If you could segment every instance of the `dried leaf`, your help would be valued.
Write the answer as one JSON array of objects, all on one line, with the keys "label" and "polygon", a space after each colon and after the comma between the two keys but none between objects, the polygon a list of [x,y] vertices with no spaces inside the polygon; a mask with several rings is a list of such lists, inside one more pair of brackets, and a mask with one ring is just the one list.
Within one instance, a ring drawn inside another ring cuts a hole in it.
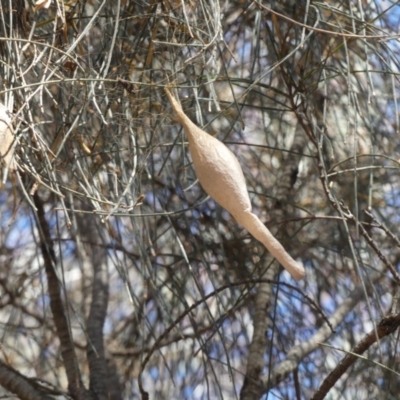
[{"label": "dried leaf", "polygon": [[39,0],[35,3],[34,7],[34,11],[36,12],[43,8],[48,9],[51,4],[51,0]]},{"label": "dried leaf", "polygon": [[[13,142],[14,138],[12,125],[12,121],[10,113],[7,108],[0,102],[0,171],[7,168],[14,169],[12,161]],[[3,177],[3,181],[6,179]]]},{"label": "dried leaf", "polygon": [[0,103],[0,188],[5,184],[7,177],[7,170],[15,170],[14,165],[12,157],[13,150],[14,134],[11,122],[11,117],[10,113],[7,108],[4,104]]}]

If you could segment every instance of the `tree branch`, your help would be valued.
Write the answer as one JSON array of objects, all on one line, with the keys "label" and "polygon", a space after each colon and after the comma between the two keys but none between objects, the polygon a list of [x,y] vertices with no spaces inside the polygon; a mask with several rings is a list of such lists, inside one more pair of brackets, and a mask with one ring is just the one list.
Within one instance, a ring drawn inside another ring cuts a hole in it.
[{"label": "tree branch", "polygon": [[361,355],[375,343],[384,337],[394,333],[400,325],[400,314],[392,314],[383,318],[379,323],[376,330],[374,329],[363,338],[344,358],[326,378],[318,390],[314,395],[311,400],[323,400],[329,391],[353,363],[358,359],[357,355]]},{"label": "tree branch", "polygon": [[61,289],[55,268],[56,262],[56,257],[51,238],[50,231],[45,215],[44,206],[42,201],[36,191],[33,197],[35,206],[37,210],[36,220],[40,237],[40,243],[48,284],[48,291],[50,299],[50,305],[61,347],[61,352],[68,381],[68,389],[72,396],[78,400],[90,398],[81,380],[79,368],[74,349],[74,345],[68,319],[66,315],[61,297]]},{"label": "tree branch", "polygon": [[[261,397],[263,390],[260,380],[260,375],[265,365],[265,359],[264,355],[267,344],[267,337],[266,333],[269,327],[269,321],[268,306],[271,302],[272,290],[271,284],[261,283],[258,289],[255,303],[254,322],[254,332],[252,342],[250,346],[246,375],[241,392],[241,400],[253,400]],[[279,220],[284,220],[284,212],[282,206],[286,202],[294,183],[294,175],[300,161],[301,156],[291,156],[285,162],[278,179],[279,184],[276,195],[277,199],[276,206],[270,214],[272,219]],[[307,142],[307,138],[301,128],[298,127],[291,149],[297,154],[301,154]],[[273,280],[279,271],[279,264],[274,262],[262,278]]]},{"label": "tree branch", "polygon": [[41,391],[36,389],[27,378],[12,368],[6,365],[0,360],[0,385],[5,389],[12,393],[16,394],[20,400],[50,400],[53,398],[46,394]]},{"label": "tree branch", "polygon": [[[105,261],[107,260],[107,255],[104,249],[99,250],[91,247],[91,262],[93,269],[92,297],[89,314],[87,322],[87,333],[88,337],[87,354],[89,364],[90,376],[90,387],[98,400],[109,400],[107,384],[108,373],[107,362],[105,356],[103,329],[107,311],[109,294],[109,287],[108,282],[109,278],[107,265]],[[99,231],[90,217],[84,219],[87,227],[80,227],[80,233],[88,237],[95,232],[100,235]]]},{"label": "tree branch", "polygon": [[[285,379],[285,378],[297,368],[302,359],[316,349],[320,345],[318,344],[325,341],[332,335],[332,328],[335,329],[341,324],[343,320],[348,314],[360,301],[363,298],[364,292],[363,284],[359,284],[343,301],[341,304],[329,319],[331,326],[331,328],[326,321],[315,334],[307,341],[293,347],[288,353],[286,359],[274,368],[270,375],[266,374],[261,378],[262,386],[263,384],[266,393],[269,387],[270,388],[275,386]],[[380,277],[378,276],[374,278],[373,282],[377,282]]]}]

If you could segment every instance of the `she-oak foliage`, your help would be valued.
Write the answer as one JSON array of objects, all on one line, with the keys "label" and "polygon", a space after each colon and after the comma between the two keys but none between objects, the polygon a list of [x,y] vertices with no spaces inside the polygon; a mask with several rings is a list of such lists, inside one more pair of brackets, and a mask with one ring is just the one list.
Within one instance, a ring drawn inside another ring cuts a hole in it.
[{"label": "she-oak foliage", "polygon": [[0,254],[0,317],[1,323],[0,396],[16,396],[22,400],[59,398],[86,399],[252,399],[267,398],[395,399],[400,391],[398,346],[399,250],[399,60],[398,21],[400,6],[395,2],[222,1],[209,0],[161,1],[99,0],[45,1],[1,0],[0,15]]}]

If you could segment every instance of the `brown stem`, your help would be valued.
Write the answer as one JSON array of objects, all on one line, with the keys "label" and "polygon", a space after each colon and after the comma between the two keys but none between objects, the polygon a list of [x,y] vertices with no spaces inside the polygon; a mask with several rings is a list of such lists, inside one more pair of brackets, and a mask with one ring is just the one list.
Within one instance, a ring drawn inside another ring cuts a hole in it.
[{"label": "brown stem", "polygon": [[62,290],[55,268],[57,261],[51,237],[48,223],[45,216],[44,205],[37,191],[33,197],[35,206],[37,210],[36,218],[40,239],[40,243],[48,284],[48,291],[50,299],[50,305],[55,325],[60,342],[61,352],[68,381],[68,387],[69,391],[73,397],[80,400],[90,398],[82,383],[79,368],[74,349],[74,345],[68,319],[64,307],[61,294]]},{"label": "brown stem", "polygon": [[394,333],[400,325],[400,314],[385,316],[379,323],[376,330],[373,330],[369,333],[352,349],[351,353],[347,354],[341,362],[336,367],[325,379],[318,390],[310,400],[323,400],[329,391],[353,363],[358,359],[357,355],[361,355],[367,350],[376,342],[384,337]]},{"label": "brown stem", "polygon": [[38,390],[31,384],[28,379],[17,371],[0,361],[0,384],[3,388],[16,395],[22,400],[50,400],[54,397],[49,396]]}]

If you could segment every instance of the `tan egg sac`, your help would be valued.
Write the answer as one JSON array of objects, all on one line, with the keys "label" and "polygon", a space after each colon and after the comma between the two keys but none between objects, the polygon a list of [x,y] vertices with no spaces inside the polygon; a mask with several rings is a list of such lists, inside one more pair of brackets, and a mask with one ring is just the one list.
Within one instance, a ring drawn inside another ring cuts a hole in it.
[{"label": "tan egg sac", "polygon": [[12,127],[12,122],[10,114],[7,108],[0,102],[0,166],[4,167],[8,166],[9,169],[13,169],[12,160],[12,155],[13,139],[14,139]]},{"label": "tan egg sac", "polygon": [[268,250],[297,281],[305,277],[305,269],[290,256],[255,214],[251,212],[252,208],[248,193],[244,176],[240,165],[235,155],[221,142],[199,128],[186,116],[181,107],[168,88],[165,88],[166,93],[178,119],[184,128],[188,138],[189,148],[198,180],[207,194],[234,216],[237,222],[244,227],[265,246]]}]

